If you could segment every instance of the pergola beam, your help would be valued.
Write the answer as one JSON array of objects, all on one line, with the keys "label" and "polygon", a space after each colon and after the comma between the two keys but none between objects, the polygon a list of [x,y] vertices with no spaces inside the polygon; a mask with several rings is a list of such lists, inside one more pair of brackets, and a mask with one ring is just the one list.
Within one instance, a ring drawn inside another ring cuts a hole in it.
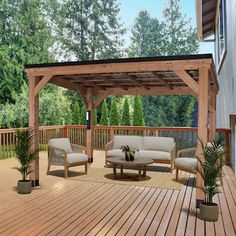
[{"label": "pergola beam", "polygon": [[184,70],[174,70],[174,71],[179,77],[181,79],[192,89],[195,94],[199,94],[199,86],[197,82]]},{"label": "pergola beam", "polygon": [[173,89],[173,87],[167,82],[163,79],[163,77],[155,72],[152,72],[152,75],[153,73],[156,77],[155,78],[162,82],[165,86],[171,88],[169,89]]},{"label": "pergola beam", "polygon": [[170,61],[145,61],[139,62],[115,63],[109,63],[93,64],[91,67],[91,64],[85,65],[87,64],[75,65],[62,66],[35,68],[27,68],[27,70],[30,74],[34,74],[36,76],[43,76],[48,73],[51,73],[55,75],[61,75],[65,74],[68,75],[81,74],[79,75],[86,74],[94,74],[117,73],[133,73],[134,71],[138,72],[147,71],[156,71],[158,68],[158,71],[162,71],[185,70],[193,70],[202,66],[210,66],[212,63],[212,59],[208,59],[192,59],[187,61],[183,59],[184,60]]},{"label": "pergola beam", "polygon": [[43,77],[35,87],[34,90],[34,95],[36,96],[41,90],[50,80],[53,76],[52,74],[47,74],[43,76]]},{"label": "pergola beam", "polygon": [[196,95],[189,87],[185,86],[178,86],[180,87],[175,87],[172,89],[165,87],[154,87],[147,90],[142,87],[135,87],[127,88],[127,90],[125,91],[121,89],[117,88],[115,88],[111,91],[110,95],[118,96],[119,95],[190,95],[194,96]]},{"label": "pergola beam", "polygon": [[133,81],[134,82],[147,90],[151,89],[150,88],[140,81],[139,82],[138,78],[133,75],[131,75],[127,73],[121,73],[124,75],[129,79]]},{"label": "pergola beam", "polygon": [[96,109],[103,101],[109,94],[110,96],[110,92],[111,93],[113,89],[108,89],[105,91],[100,91],[95,94],[97,97],[96,101],[94,101],[93,108]]},{"label": "pergola beam", "polygon": [[107,76],[103,75],[96,75],[97,77],[101,79],[114,85],[119,88],[124,89],[122,90],[127,90],[127,88],[126,87],[121,85],[117,82],[108,78]]}]

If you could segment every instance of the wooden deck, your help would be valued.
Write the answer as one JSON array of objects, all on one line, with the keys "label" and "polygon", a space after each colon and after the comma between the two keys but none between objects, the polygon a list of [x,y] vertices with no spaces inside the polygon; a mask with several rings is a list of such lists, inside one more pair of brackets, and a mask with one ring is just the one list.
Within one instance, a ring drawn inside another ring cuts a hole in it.
[{"label": "wooden deck", "polygon": [[[46,176],[46,158],[45,153],[41,153],[41,158],[40,162],[41,166],[41,185],[40,189],[36,189],[29,195],[20,195],[16,193],[15,187],[19,174],[11,168],[17,165],[15,159],[0,160],[0,235],[92,235],[107,235],[111,236],[116,235],[162,235],[177,235],[181,236],[186,235],[210,235],[229,236],[236,235],[236,178],[229,167],[224,168],[225,175],[222,193],[218,195],[215,199],[221,207],[219,220],[215,223],[207,223],[198,219],[195,207],[195,195],[196,189],[192,187],[193,182],[193,178],[190,178],[180,191],[163,189],[122,185],[80,181],[73,181],[73,178],[66,179],[54,176]],[[103,152],[96,152],[95,157],[95,163],[90,166],[102,167],[104,163],[103,160]]]}]

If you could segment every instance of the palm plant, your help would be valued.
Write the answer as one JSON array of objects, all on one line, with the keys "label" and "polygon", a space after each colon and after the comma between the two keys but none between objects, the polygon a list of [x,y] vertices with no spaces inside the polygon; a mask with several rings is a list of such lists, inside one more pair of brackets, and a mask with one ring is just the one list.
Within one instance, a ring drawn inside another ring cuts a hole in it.
[{"label": "palm plant", "polygon": [[138,151],[138,150],[131,148],[127,145],[126,145],[122,147],[122,152],[126,153],[125,154],[125,157],[127,161],[133,161],[134,159],[135,152]]},{"label": "palm plant", "polygon": [[21,130],[17,129],[16,132],[16,137],[17,141],[15,147],[16,158],[19,162],[20,163],[20,167],[14,167],[21,173],[22,177],[22,181],[26,181],[28,175],[32,172],[30,169],[30,165],[33,160],[35,160],[38,150],[33,150],[32,148],[32,144],[33,130],[29,129],[25,130]]},{"label": "palm plant", "polygon": [[224,164],[224,158],[226,154],[223,150],[222,146],[222,142],[223,142],[222,138],[219,138],[206,145],[205,146],[201,140],[200,141],[202,149],[202,155],[204,156],[204,160],[203,161],[198,157],[199,164],[197,168],[197,172],[201,175],[204,181],[204,186],[199,187],[204,191],[205,195],[205,202],[209,205],[213,204],[213,196],[219,193],[218,186],[219,188],[218,180],[222,180],[222,168]]}]

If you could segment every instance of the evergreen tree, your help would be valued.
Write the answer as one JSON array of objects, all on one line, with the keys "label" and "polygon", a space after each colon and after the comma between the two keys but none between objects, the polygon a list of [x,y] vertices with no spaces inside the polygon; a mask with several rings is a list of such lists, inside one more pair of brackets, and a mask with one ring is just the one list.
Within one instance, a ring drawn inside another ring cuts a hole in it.
[{"label": "evergreen tree", "polygon": [[147,11],[140,11],[134,22],[134,24],[131,30],[132,35],[131,38],[131,42],[130,46],[128,50],[129,57],[142,57],[162,55],[164,52],[164,41],[162,40],[164,32],[163,25],[158,19],[154,18],[153,19]]},{"label": "evergreen tree", "polygon": [[86,0],[88,1],[80,0],[65,0],[59,10],[60,19],[57,19],[59,26],[55,27],[55,28],[60,36],[60,41],[61,47],[71,58],[71,54],[79,60],[90,60],[106,58],[113,58],[120,57],[120,51],[122,43],[120,37],[124,32],[124,30],[119,22],[118,15],[120,11],[117,0]]},{"label": "evergreen tree", "polygon": [[115,125],[119,125],[119,114],[117,109],[117,105],[115,97],[112,97],[111,102],[110,117],[110,124],[111,126]]},{"label": "evergreen tree", "polygon": [[123,112],[121,125],[124,126],[130,126],[131,124],[130,120],[129,107],[128,99],[126,97],[125,99],[123,108]]},{"label": "evergreen tree", "polygon": [[106,101],[105,99],[102,105],[101,119],[100,124],[101,125],[105,125],[105,126],[109,125],[108,121],[108,117],[107,106]]},{"label": "evergreen tree", "polygon": [[143,113],[142,104],[141,100],[139,96],[135,96],[134,99],[134,105],[133,122],[133,126],[144,126],[144,117]]},{"label": "evergreen tree", "polygon": [[[196,37],[196,30],[191,27],[190,20],[185,18],[187,17],[181,13],[180,0],[168,0],[168,4],[163,12],[164,18],[163,22],[158,21],[157,19],[153,18],[146,12],[140,12],[134,23],[132,30],[131,44],[129,48],[129,54],[135,56],[158,56],[184,54],[195,54],[198,50],[198,43]],[[195,102],[195,98],[191,96],[143,96],[142,101],[144,106],[145,124],[151,126],[178,126],[191,125],[191,116]],[[156,22],[151,27],[152,21]],[[152,28],[156,26],[156,29]]]},{"label": "evergreen tree", "polygon": [[49,25],[47,17],[47,11],[45,5],[48,1],[40,0],[32,0],[16,1],[11,0],[7,1],[0,1],[0,104],[7,102],[14,102],[13,96],[18,93],[23,82],[27,80],[24,74],[24,64],[31,63],[35,63],[50,62],[54,60],[51,49],[54,43],[54,39],[52,35],[52,31]]},{"label": "evergreen tree", "polygon": [[79,117],[81,116],[80,111],[79,103],[77,101],[75,102],[74,103],[73,107],[72,120],[72,124],[77,125],[81,124],[80,123],[81,118]]},{"label": "evergreen tree", "polygon": [[94,118],[93,116],[94,120],[93,122],[96,127],[97,123],[97,109],[94,109],[94,114],[93,112]]},{"label": "evergreen tree", "polygon": [[87,110],[84,104],[83,105],[81,109],[81,120],[80,125],[86,125],[86,116]]}]

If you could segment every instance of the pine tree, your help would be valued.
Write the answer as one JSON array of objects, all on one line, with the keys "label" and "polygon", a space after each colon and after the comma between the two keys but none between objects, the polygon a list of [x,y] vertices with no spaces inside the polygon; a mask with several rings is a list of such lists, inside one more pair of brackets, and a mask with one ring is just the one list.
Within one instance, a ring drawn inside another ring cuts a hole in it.
[{"label": "pine tree", "polygon": [[94,118],[93,116],[94,120],[93,122],[96,127],[97,123],[97,109],[94,109],[94,114],[93,112]]},{"label": "pine tree", "polygon": [[113,97],[111,98],[111,102],[110,117],[110,124],[111,126],[115,125],[119,125],[119,115],[117,107],[117,105],[115,97]]},{"label": "pine tree", "polygon": [[87,110],[84,104],[81,109],[81,119],[80,124],[82,125],[86,125],[86,116]]},{"label": "pine tree", "polygon": [[72,124],[77,125],[79,125],[80,124],[81,116],[79,104],[76,100],[76,103],[75,101],[73,107],[72,120]]},{"label": "pine tree", "polygon": [[124,126],[130,126],[131,124],[130,120],[129,107],[128,99],[126,97],[125,99],[123,109],[123,113],[121,125]]},{"label": "pine tree", "polygon": [[120,37],[125,31],[120,23],[118,17],[120,10],[117,0],[76,0],[64,0],[59,10],[60,19],[57,19],[59,26],[55,28],[60,36],[59,42],[60,41],[62,49],[69,57],[73,56],[80,60],[90,60],[108,58],[116,58],[120,56],[122,42]]},{"label": "pine tree", "polygon": [[162,40],[164,32],[163,25],[158,19],[154,18],[153,19],[147,11],[140,11],[138,15],[135,19],[134,24],[132,27],[131,33],[132,33],[130,46],[128,50],[128,53],[130,57],[138,57],[155,56],[162,55],[164,52],[164,41]]},{"label": "pine tree", "polygon": [[140,97],[141,96],[135,96],[134,99],[134,105],[133,122],[133,126],[144,126],[144,118],[143,114],[142,103]]},{"label": "pine tree", "polygon": [[[146,12],[140,12],[135,21],[132,28],[131,44],[129,48],[129,54],[133,56],[161,56],[168,55],[191,54],[196,54],[198,50],[198,44],[196,36],[196,30],[191,27],[190,21],[181,11],[179,0],[168,0],[168,3],[163,12],[164,18],[163,22],[159,21],[155,18],[153,18]],[[144,111],[145,124],[151,126],[183,126],[187,124],[191,125],[191,115],[193,112],[195,102],[195,98],[191,96],[143,96],[142,99]]]},{"label": "pine tree", "polygon": [[100,124],[101,125],[105,125],[105,126],[109,125],[108,121],[108,117],[107,106],[106,101],[105,99],[102,105],[101,119]]},{"label": "pine tree", "polygon": [[31,0],[17,1],[10,0],[6,1],[0,1],[0,105],[9,102],[14,103],[14,98],[18,93],[22,84],[27,81],[27,79],[24,73],[24,64],[50,62],[54,60],[54,57],[51,49],[54,43],[54,38],[52,35],[52,29],[49,27],[48,22],[46,6],[46,2],[43,0]]}]

